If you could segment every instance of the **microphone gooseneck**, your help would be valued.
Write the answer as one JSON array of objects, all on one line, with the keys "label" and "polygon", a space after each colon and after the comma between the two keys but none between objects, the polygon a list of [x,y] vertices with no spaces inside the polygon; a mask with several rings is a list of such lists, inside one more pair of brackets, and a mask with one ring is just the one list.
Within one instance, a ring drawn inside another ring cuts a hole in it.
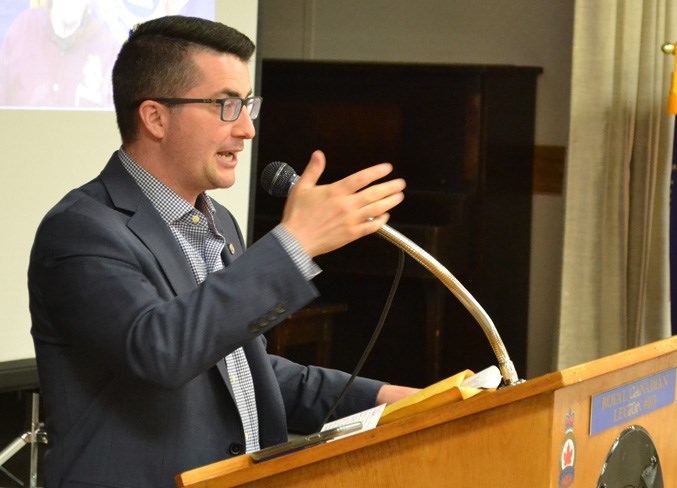
[{"label": "microphone gooseneck", "polygon": [[[465,287],[440,263],[436,259],[405,236],[393,228],[384,224],[377,232],[381,237],[398,247],[429,271],[445,285],[473,316],[482,328],[498,361],[504,384],[508,386],[518,384],[524,381],[518,377],[513,363],[510,359],[506,348],[491,318]],[[286,197],[299,177],[289,165],[279,161],[268,164],[262,174],[261,181],[264,188],[271,196]]]}]

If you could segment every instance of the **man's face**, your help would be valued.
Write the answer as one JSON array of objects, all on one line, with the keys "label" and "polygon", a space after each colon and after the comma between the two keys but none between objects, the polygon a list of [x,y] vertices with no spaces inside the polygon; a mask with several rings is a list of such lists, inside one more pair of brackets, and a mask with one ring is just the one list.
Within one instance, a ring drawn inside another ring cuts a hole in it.
[{"label": "man's face", "polygon": [[[234,184],[238,156],[244,147],[244,141],[254,137],[255,130],[247,109],[243,108],[237,120],[225,123],[220,117],[220,105],[195,103],[175,106],[168,113],[168,123],[164,140],[165,160],[169,186],[191,204],[202,191],[218,188],[228,188]],[[245,98],[252,93],[248,67],[244,62],[232,55],[201,51],[193,55],[194,62],[201,75],[199,83],[185,93],[176,95],[183,98],[225,98],[230,96]]]}]

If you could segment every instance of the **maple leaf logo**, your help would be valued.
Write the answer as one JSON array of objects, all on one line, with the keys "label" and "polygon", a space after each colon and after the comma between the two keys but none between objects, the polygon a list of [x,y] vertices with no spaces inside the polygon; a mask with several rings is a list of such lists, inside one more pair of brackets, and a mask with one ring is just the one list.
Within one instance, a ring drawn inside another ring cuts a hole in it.
[{"label": "maple leaf logo", "polygon": [[573,449],[570,441],[569,440],[566,444],[562,454],[563,460],[563,465],[565,466],[569,466],[573,465],[574,450]]}]

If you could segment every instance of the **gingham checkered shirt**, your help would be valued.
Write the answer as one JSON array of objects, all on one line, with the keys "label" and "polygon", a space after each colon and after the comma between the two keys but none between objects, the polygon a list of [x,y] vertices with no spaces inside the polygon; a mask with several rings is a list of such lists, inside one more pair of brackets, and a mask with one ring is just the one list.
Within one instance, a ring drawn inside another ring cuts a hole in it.
[{"label": "gingham checkered shirt", "polygon": [[[185,254],[197,283],[203,282],[208,273],[214,272],[224,268],[221,256],[226,240],[215,227],[213,217],[215,209],[210,197],[203,193],[198,197],[195,208],[142,168],[121,149],[119,153],[123,165],[152,203],[168,226]],[[225,357],[226,366],[245,434],[247,453],[259,450],[259,435],[258,418],[253,381],[246,357],[241,347]]]}]

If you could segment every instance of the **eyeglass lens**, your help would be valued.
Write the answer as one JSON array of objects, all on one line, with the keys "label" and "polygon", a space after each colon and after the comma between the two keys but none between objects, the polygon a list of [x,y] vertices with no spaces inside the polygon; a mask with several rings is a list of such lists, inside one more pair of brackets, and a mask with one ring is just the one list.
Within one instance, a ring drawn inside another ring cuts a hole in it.
[{"label": "eyeglass lens", "polygon": [[[224,100],[222,107],[222,119],[225,121],[232,121],[238,118],[242,108],[243,102],[241,99],[235,98]],[[252,97],[244,100],[246,108],[251,119],[255,119],[259,114],[261,103],[261,99]]]}]

